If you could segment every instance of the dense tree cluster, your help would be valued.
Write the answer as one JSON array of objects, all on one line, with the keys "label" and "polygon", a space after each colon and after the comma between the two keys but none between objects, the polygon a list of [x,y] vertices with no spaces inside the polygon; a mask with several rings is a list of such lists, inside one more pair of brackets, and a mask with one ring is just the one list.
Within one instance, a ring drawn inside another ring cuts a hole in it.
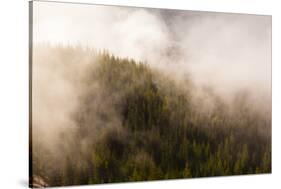
[{"label": "dense tree cluster", "polygon": [[[121,59],[106,53],[96,53],[95,64],[89,64],[80,86],[81,93],[78,106],[72,117],[77,127],[73,134],[62,134],[59,155],[44,150],[44,144],[40,147],[33,147],[33,174],[41,176],[50,186],[133,181],[185,178],[242,174],[271,173],[271,113],[262,113],[251,106],[249,94],[242,92],[238,93],[232,102],[227,102],[209,90],[204,90],[205,95],[212,103],[212,108],[206,109],[202,101],[198,100],[194,92],[195,88],[190,82],[181,83],[168,76],[153,69],[147,64],[127,59]],[[40,141],[36,141],[36,145],[41,145]]]}]

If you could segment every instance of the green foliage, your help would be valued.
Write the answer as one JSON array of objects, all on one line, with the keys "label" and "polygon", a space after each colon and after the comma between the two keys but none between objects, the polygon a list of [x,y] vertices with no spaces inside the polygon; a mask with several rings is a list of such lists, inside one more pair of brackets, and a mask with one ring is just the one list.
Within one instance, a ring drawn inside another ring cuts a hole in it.
[{"label": "green foliage", "polygon": [[[247,98],[240,96],[231,109],[222,99],[205,90],[205,94],[213,101],[213,110],[203,114],[199,102],[194,101],[192,94],[194,88],[189,82],[184,88],[170,78],[152,69],[146,64],[132,60],[118,58],[106,53],[96,54],[95,64],[90,64],[83,81],[84,85],[80,106],[74,116],[78,128],[74,140],[76,151],[67,151],[62,147],[62,155],[65,159],[63,166],[59,166],[59,171],[48,176],[50,185],[63,185],[133,181],[182,178],[229,175],[240,174],[267,173],[271,172],[271,136],[264,135],[258,132],[259,125],[270,127],[270,123],[266,121],[270,115],[259,116],[247,106]],[[49,174],[41,171],[41,164],[36,164],[36,174]],[[98,85],[98,91],[92,89]],[[85,145],[82,141],[88,141]]]}]

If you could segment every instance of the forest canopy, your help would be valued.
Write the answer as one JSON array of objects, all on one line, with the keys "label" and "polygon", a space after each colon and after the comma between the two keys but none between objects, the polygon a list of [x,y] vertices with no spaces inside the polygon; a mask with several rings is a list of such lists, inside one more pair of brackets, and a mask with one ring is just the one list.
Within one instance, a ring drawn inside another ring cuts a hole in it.
[{"label": "forest canopy", "polygon": [[[262,105],[255,102],[267,100],[254,98],[252,93],[248,91],[237,91],[229,101],[222,97],[210,87],[198,88],[191,79],[178,80],[146,63],[140,62],[127,58],[121,58],[105,51],[97,51],[80,47],[65,47],[44,45],[35,47],[33,94],[35,98],[41,95],[49,97],[57,94],[61,95],[61,100],[44,102],[44,107],[55,115],[42,115],[40,107],[45,99],[33,100],[34,114],[32,140],[32,171],[33,177],[41,177],[49,186],[93,184],[116,182],[154,180],[246,174],[271,173],[271,104],[261,103]],[[56,86],[59,82],[67,87]],[[45,70],[50,70],[47,74],[43,77]],[[39,74],[43,79],[38,81]],[[65,95],[70,93],[71,99]],[[39,125],[45,121],[46,125]],[[56,77],[60,75],[63,79]]]}]

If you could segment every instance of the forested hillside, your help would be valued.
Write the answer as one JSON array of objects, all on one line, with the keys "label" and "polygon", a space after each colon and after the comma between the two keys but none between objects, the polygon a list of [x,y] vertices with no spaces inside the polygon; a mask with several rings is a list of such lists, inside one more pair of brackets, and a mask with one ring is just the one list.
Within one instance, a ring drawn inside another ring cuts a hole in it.
[{"label": "forested hillside", "polygon": [[[55,52],[49,60],[57,63],[61,61],[67,70],[72,62],[87,61],[88,63],[83,65],[83,70],[75,69],[65,75],[72,74],[78,76],[70,81],[76,86],[77,102],[69,117],[74,127],[67,131],[66,127],[55,132],[59,134],[59,142],[50,146],[53,141],[48,141],[38,126],[33,122],[34,133],[32,157],[33,175],[41,177],[50,186],[116,182],[185,178],[260,173],[271,173],[271,111],[261,107],[256,106],[251,94],[246,91],[238,91],[231,100],[227,101],[209,88],[201,89],[200,96],[198,87],[192,83],[192,78],[180,81],[152,67],[148,64],[129,59],[116,57],[107,52],[98,52],[76,48],[56,47],[49,47],[48,52]],[[79,59],[81,53],[89,59]],[[48,85],[54,85],[51,80]],[[65,52],[62,56],[59,52]]]}]

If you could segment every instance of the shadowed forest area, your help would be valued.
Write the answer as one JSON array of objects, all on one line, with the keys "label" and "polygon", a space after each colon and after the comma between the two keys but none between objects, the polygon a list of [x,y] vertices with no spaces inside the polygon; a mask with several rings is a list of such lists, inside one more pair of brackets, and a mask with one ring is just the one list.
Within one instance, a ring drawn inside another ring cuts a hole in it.
[{"label": "shadowed forest area", "polygon": [[[116,182],[138,181],[218,176],[263,173],[271,173],[271,104],[266,103],[265,99],[254,98],[255,94],[248,90],[238,91],[229,99],[224,98],[215,92],[211,87],[200,87],[194,84],[191,77],[180,80],[155,68],[148,63],[138,62],[132,59],[117,57],[105,51],[101,52],[80,47],[44,47],[35,47],[33,95],[33,100],[32,171],[33,178],[39,177],[50,186],[93,184]],[[62,98],[50,99],[58,93]],[[39,76],[45,81],[36,82]],[[43,76],[47,70],[52,70],[46,74],[48,78]],[[58,78],[54,75],[59,75],[64,79]],[[59,83],[58,87],[52,88]],[[68,99],[67,95],[73,96]]]}]

